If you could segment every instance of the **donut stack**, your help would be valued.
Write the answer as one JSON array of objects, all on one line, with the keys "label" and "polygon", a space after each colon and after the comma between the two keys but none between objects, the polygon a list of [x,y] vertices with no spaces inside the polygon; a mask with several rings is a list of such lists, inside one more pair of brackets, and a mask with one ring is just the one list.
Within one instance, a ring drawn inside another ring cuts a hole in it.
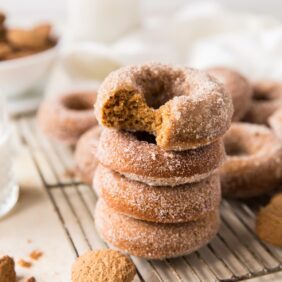
[{"label": "donut stack", "polygon": [[[225,156],[224,146],[221,137],[229,127],[233,113],[231,97],[225,92],[220,84],[206,73],[186,68],[180,68],[159,64],[147,64],[139,66],[126,67],[109,75],[99,90],[96,107],[96,115],[100,124],[104,126],[97,149],[97,157],[100,163],[95,174],[93,184],[100,198],[97,204],[95,215],[96,227],[103,239],[116,248],[133,255],[151,259],[160,259],[179,256],[190,253],[208,243],[219,230],[219,207],[221,196],[219,177],[217,171]],[[158,123],[158,130],[152,130],[154,122]],[[156,100],[161,101],[161,106],[152,105]]]}]

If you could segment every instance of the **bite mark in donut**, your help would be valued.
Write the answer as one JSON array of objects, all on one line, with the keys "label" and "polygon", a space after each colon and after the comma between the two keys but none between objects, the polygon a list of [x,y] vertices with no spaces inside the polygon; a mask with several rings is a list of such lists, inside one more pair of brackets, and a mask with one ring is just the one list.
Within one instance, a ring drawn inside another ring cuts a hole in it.
[{"label": "bite mark in donut", "polygon": [[156,64],[145,64],[143,65],[125,67],[117,71],[111,73],[105,80],[101,86],[98,93],[97,102],[95,106],[96,115],[101,125],[111,128],[122,129],[132,131],[145,131],[156,136],[156,140],[157,144],[167,150],[184,150],[194,148],[211,143],[223,135],[225,131],[229,128],[233,111],[232,101],[230,95],[224,91],[223,86],[205,72],[187,68],[173,67],[168,65]]}]

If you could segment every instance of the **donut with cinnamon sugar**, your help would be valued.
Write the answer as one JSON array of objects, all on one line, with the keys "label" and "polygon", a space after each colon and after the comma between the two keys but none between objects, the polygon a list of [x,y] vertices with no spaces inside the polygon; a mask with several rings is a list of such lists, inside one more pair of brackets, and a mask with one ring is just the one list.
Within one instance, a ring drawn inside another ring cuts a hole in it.
[{"label": "donut with cinnamon sugar", "polygon": [[46,99],[41,105],[38,112],[37,119],[40,127],[45,134],[50,137],[61,142],[72,145],[76,144],[80,136],[89,129],[98,124],[92,109],[96,99],[96,92],[72,92],[52,98]]},{"label": "donut with cinnamon sugar", "polygon": [[221,197],[221,191],[219,177],[218,175],[213,175],[200,182],[173,187],[165,186],[149,186],[143,183],[127,179],[127,178],[100,165],[96,169],[94,180],[94,189],[99,191],[100,195],[107,204],[110,207],[117,212],[135,218],[148,221],[163,223],[170,223],[187,222],[197,220],[203,217],[212,210],[219,208]]},{"label": "donut with cinnamon sugar", "polygon": [[97,203],[95,213],[95,219],[96,227],[100,235],[106,242],[123,251],[135,256],[143,257],[149,259],[163,259],[171,257],[176,257],[188,254],[200,248],[209,242],[215,236],[218,231],[220,222],[218,209],[211,211],[199,220],[186,223],[165,224],[159,223],[148,222],[128,217],[118,213],[113,210],[101,199]]},{"label": "donut with cinnamon sugar", "polygon": [[253,86],[253,97],[250,109],[249,110],[244,118],[244,120],[251,123],[262,124],[266,125],[269,117],[277,110],[282,106],[282,83],[268,80],[263,80],[265,81],[260,81],[256,82]]},{"label": "donut with cinnamon sugar", "polygon": [[268,123],[274,132],[281,141],[282,141],[282,105],[280,109],[278,109],[273,115],[272,114],[268,120]]},{"label": "donut with cinnamon sugar", "polygon": [[232,100],[230,94],[226,92],[222,84],[207,73],[199,70],[156,63],[124,67],[111,73],[104,81],[98,91],[97,101],[95,107],[96,116],[100,124],[105,127],[133,131],[144,131],[156,136],[156,144],[166,150],[186,150],[209,144],[220,138],[230,126],[233,110]]},{"label": "donut with cinnamon sugar", "polygon": [[220,170],[221,183],[223,196],[231,198],[247,198],[261,195],[269,192],[276,188],[282,180],[282,143],[271,130],[264,126],[245,123],[233,123],[231,127],[224,137],[224,141],[227,155],[227,158]]},{"label": "donut with cinnamon sugar", "polygon": [[225,157],[224,145],[222,140],[216,141],[208,145],[191,150],[181,151],[167,151],[156,145],[154,136],[142,132],[131,133],[112,129],[104,128],[101,134],[96,153],[97,158],[102,165],[123,175],[133,180],[143,182],[149,185],[162,186],[175,186],[187,183],[191,183],[199,181],[209,176],[216,171],[223,162]]}]

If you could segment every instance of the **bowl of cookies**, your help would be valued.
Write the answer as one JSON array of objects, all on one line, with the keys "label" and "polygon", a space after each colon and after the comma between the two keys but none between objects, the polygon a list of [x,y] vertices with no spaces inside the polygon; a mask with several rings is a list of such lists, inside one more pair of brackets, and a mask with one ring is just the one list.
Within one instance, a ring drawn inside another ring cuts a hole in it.
[{"label": "bowl of cookies", "polygon": [[0,12],[0,84],[1,92],[6,96],[17,96],[26,93],[46,79],[51,67],[54,62],[58,52],[58,38],[54,35],[51,24],[44,23],[28,28],[21,28],[7,27],[5,14]]}]

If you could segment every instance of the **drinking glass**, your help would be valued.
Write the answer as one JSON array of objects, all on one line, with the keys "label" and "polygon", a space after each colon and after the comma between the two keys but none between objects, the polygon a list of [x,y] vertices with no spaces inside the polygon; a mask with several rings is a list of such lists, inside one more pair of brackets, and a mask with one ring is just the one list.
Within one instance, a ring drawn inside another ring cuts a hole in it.
[{"label": "drinking glass", "polygon": [[13,157],[11,143],[11,130],[8,119],[7,111],[7,107],[4,98],[0,96],[0,218],[7,214],[15,205],[17,202],[19,194],[19,188],[16,183],[13,171]]}]

